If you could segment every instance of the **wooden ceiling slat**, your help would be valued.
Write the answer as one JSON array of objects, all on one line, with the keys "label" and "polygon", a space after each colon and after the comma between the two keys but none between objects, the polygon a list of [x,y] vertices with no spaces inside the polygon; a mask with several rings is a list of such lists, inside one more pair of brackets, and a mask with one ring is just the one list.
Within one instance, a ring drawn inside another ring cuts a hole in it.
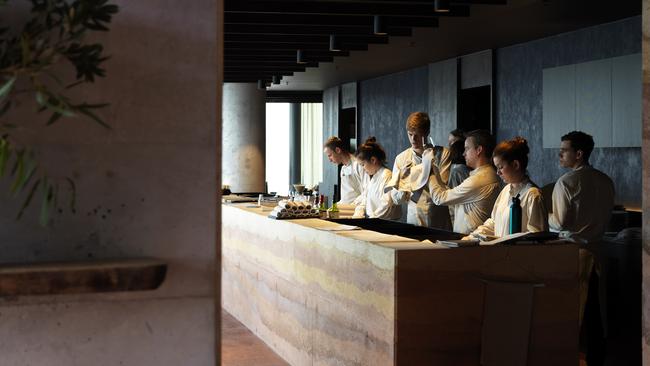
[{"label": "wooden ceiling slat", "polygon": [[[224,49],[226,52],[230,50],[241,49],[273,50],[275,49],[290,50],[295,50],[299,49],[306,50],[329,50],[329,43],[280,43],[262,42],[256,43],[250,42],[242,43],[234,42],[230,43],[225,41],[224,45]],[[341,42],[340,46],[342,50],[355,51],[360,50],[364,51],[368,49],[368,44],[351,43]]]},{"label": "wooden ceiling slat", "polygon": [[231,0],[225,2],[224,9],[225,13],[253,13],[276,14],[301,14],[324,15],[362,15],[371,16],[378,15],[399,17],[438,16],[460,16],[465,17],[470,15],[470,9],[468,5],[451,5],[449,12],[435,13],[432,1],[425,3],[407,3],[367,2],[341,2],[319,1],[251,1]]},{"label": "wooden ceiling slat", "polygon": [[[242,34],[228,34],[224,37],[226,42],[281,42],[292,43],[313,42],[322,43],[329,42],[329,35],[294,35],[290,36],[282,35]],[[384,44],[388,43],[388,37],[384,36],[371,36],[339,35],[339,40],[354,43]]]},{"label": "wooden ceiling slat", "polygon": [[[374,21],[372,16],[351,16],[331,15],[275,14],[253,13],[225,13],[224,24],[247,24],[251,25],[258,24],[289,25],[322,26],[372,26]],[[386,17],[384,20],[387,26],[396,27],[437,27],[439,23],[435,13],[430,16],[406,17]]]},{"label": "wooden ceiling slat", "polygon": [[[226,34],[273,34],[296,35],[328,35],[332,34],[341,35],[373,35],[373,26],[305,26],[275,25],[269,24],[252,26],[244,24],[224,24],[224,30]],[[412,33],[411,28],[403,27],[388,27],[388,35],[393,36],[411,36]]]}]

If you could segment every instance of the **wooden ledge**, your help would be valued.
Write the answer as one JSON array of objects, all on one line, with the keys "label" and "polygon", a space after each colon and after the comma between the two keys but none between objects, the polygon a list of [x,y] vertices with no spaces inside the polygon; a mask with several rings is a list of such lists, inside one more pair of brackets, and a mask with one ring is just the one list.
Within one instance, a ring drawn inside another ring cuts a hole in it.
[{"label": "wooden ledge", "polygon": [[35,263],[25,264],[0,264],[0,297],[9,296],[44,295],[77,294],[86,293],[153,290],[159,287],[164,280],[168,265],[160,260],[143,258],[141,259],[104,260],[65,262]]}]

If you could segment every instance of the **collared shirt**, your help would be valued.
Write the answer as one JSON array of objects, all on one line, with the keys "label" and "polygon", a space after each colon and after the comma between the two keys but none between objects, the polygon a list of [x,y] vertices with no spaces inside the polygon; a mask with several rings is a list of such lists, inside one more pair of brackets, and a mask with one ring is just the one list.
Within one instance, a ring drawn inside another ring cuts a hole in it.
[{"label": "collared shirt", "polygon": [[512,198],[519,194],[522,212],[521,227],[521,232],[533,232],[548,231],[548,226],[547,217],[548,213],[544,205],[541,191],[532,181],[528,181],[516,192],[511,183],[505,186],[497,198],[490,217],[480,226],[472,232],[472,235],[477,234],[490,237],[501,237],[509,234],[510,218],[510,207]]},{"label": "collared shirt", "polygon": [[471,171],[469,177],[460,184],[452,189],[448,188],[436,168],[429,181],[429,187],[433,202],[438,205],[455,205],[453,228],[455,232],[469,234],[485,221],[490,216],[496,199],[499,193],[500,181],[492,164],[486,164]]},{"label": "collared shirt", "polygon": [[355,211],[354,217],[384,218],[387,219],[397,219],[401,214],[400,207],[395,205],[392,200],[390,194],[386,189],[391,179],[391,171],[385,167],[381,167],[372,177],[366,174],[364,180],[364,190]]},{"label": "collared shirt", "polygon": [[[409,192],[409,194],[394,194],[394,204],[402,204],[408,202],[407,209],[407,222],[414,225],[444,229],[450,229],[450,222],[448,209],[444,208],[436,207],[431,199],[428,184],[424,184],[424,186],[416,191],[412,191],[413,178],[411,173],[416,174],[425,174],[428,176],[431,172],[421,172],[422,156],[418,155],[412,148],[408,148],[396,157],[393,168],[393,182],[397,182],[397,187],[400,192]],[[432,166],[436,168],[440,173],[445,182],[448,180],[451,163],[450,154],[448,149],[444,147],[438,146],[433,149],[433,157]]]},{"label": "collared shirt", "polygon": [[576,169],[568,172],[559,178],[554,187],[552,195],[552,212],[549,216],[549,224],[552,231],[569,231],[591,242],[600,240],[608,225],[614,203],[614,186],[612,180],[604,173],[588,165],[584,165]]},{"label": "collared shirt", "polygon": [[363,168],[357,161],[354,156],[350,153],[350,161],[348,165],[343,164],[340,173],[341,182],[339,203],[346,204],[358,203],[354,201],[362,194],[363,188],[363,181],[366,174]]}]

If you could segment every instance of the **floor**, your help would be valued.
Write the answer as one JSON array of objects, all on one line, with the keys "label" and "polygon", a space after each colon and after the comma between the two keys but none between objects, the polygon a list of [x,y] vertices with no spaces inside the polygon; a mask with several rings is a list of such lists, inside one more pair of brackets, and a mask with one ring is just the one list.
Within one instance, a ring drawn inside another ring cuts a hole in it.
[{"label": "floor", "polygon": [[276,354],[263,342],[258,338],[241,323],[227,312],[222,309],[222,345],[221,343],[222,351],[222,366],[290,366]]}]

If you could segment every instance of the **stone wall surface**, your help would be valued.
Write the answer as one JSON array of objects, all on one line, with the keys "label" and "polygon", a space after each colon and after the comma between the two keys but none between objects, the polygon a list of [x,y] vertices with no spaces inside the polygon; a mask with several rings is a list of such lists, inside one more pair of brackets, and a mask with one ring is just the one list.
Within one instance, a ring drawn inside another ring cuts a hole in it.
[{"label": "stone wall surface", "polygon": [[[200,0],[187,3],[147,0],[132,2],[116,0],[121,9],[112,22],[110,32],[93,36],[102,42],[111,58],[105,63],[107,77],[70,95],[92,103],[109,102],[110,106],[96,112],[113,128],[109,130],[82,118],[62,119],[53,126],[45,127],[46,114],[36,115],[34,106],[27,101],[8,117],[21,124],[15,135],[16,139],[36,148],[41,163],[52,177],[72,177],[76,184],[76,212],[67,209],[64,190],[49,227],[38,226],[40,204],[38,196],[19,222],[14,219],[22,200],[1,197],[0,222],[1,262],[24,263],[112,258],[155,257],[168,262],[167,278],[160,289],[150,292],[9,298],[0,298],[2,364],[13,365],[45,364],[70,365],[205,365],[218,363],[218,334],[215,330],[215,300],[218,304],[217,233],[219,212],[216,204],[220,155],[221,77],[220,26],[222,1]],[[11,2],[4,11],[15,22],[25,14],[25,9]],[[1,190],[6,193],[7,185],[4,181]]]}]

